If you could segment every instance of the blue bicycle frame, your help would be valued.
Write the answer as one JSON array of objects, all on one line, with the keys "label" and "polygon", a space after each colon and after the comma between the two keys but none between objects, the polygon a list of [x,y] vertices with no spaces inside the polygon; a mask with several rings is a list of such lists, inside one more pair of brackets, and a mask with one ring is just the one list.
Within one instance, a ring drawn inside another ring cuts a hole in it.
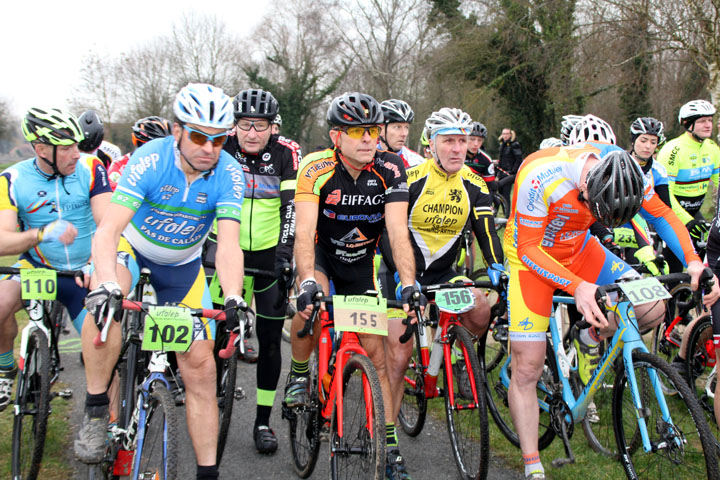
[{"label": "blue bicycle frame", "polygon": [[[603,379],[608,370],[612,368],[615,360],[622,350],[625,370],[636,410],[640,413],[642,405],[632,360],[632,351],[649,352],[642,339],[632,305],[629,301],[622,301],[615,304],[607,310],[614,312],[619,325],[590,380],[578,397],[574,396],[569,379],[559,364],[559,359],[565,356],[563,349],[562,333],[553,315],[549,323],[551,344],[554,352],[554,361],[558,369],[559,378],[562,384],[562,394],[563,400],[571,410],[572,417],[565,420],[578,423],[585,417],[587,409],[595,394],[602,385]],[[648,369],[648,373],[655,392],[663,419],[668,425],[673,425],[661,384],[654,369]],[[637,418],[645,453],[652,449],[645,418],[638,413]],[[509,354],[501,369],[500,377],[505,387],[509,389],[510,379],[508,372],[510,361]],[[574,298],[565,296],[553,296],[553,303],[575,304]],[[538,388],[552,397],[555,393],[540,381]],[[550,407],[548,402],[538,399],[538,403],[541,410],[549,412]],[[675,442],[681,442],[680,438],[676,437]]]}]

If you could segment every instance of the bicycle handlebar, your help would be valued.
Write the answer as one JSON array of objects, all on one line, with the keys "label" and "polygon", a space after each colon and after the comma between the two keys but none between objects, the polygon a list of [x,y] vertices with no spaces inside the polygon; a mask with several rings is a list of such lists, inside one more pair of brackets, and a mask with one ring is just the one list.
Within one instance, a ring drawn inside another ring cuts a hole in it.
[{"label": "bicycle handlebar", "polygon": [[[324,296],[322,291],[318,291],[313,298],[313,309],[311,315],[305,322],[304,327],[296,333],[299,338],[303,338],[312,332],[313,325],[319,312],[321,303],[333,304],[333,296]],[[393,300],[387,300],[387,307],[402,309],[403,305],[401,302]]]},{"label": "bicycle handlebar", "polygon": [[84,272],[81,270],[73,270],[67,271],[41,267],[35,268],[27,268],[5,267],[0,267],[0,274],[13,275],[20,274],[24,270],[28,271],[30,270],[39,269],[54,270],[58,276],[74,277],[82,280],[84,277]]}]

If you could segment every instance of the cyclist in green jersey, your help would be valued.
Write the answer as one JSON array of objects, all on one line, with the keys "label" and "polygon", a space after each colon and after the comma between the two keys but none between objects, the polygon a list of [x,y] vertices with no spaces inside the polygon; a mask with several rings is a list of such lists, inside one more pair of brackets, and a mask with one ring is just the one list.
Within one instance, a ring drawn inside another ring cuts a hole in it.
[{"label": "cyclist in green jersey", "polygon": [[[700,211],[710,180],[718,187],[718,174],[720,170],[720,149],[714,141],[710,139],[713,127],[713,116],[717,111],[712,104],[703,100],[694,100],[682,106],[678,116],[679,122],[686,130],[682,135],[666,143],[658,154],[657,160],[664,166],[667,171],[671,196],[672,208],[687,228],[694,240],[704,239],[709,229]],[[667,258],[671,273],[682,271],[682,264],[674,255],[668,252]]]}]

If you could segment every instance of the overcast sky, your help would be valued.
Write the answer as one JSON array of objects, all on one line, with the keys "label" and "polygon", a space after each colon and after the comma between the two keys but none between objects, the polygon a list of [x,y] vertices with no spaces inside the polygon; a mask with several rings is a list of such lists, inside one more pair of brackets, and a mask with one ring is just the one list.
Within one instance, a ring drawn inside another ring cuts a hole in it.
[{"label": "overcast sky", "polygon": [[110,1],[68,0],[63,1],[34,0],[26,1],[12,0],[3,3],[3,13],[0,22],[0,48],[3,74],[0,74],[0,97],[9,99],[14,110],[19,116],[31,106],[66,107],[74,85],[79,85],[83,57],[90,51],[105,52],[113,56],[144,43],[154,37],[170,33],[172,25],[187,12],[199,12],[237,21],[226,20],[230,30],[239,33],[249,31],[259,23],[266,9],[266,1],[234,0],[213,0],[204,2],[197,0],[130,0]]}]

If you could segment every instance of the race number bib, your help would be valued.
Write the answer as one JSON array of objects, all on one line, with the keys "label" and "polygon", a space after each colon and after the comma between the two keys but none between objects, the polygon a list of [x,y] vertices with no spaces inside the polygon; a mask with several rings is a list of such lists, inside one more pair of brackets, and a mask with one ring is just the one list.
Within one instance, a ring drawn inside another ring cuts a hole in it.
[{"label": "race number bib", "polygon": [[470,288],[463,288],[461,289],[449,289],[438,291],[435,295],[435,303],[441,310],[456,314],[464,313],[475,307],[475,298]]},{"label": "race number bib", "polygon": [[627,297],[630,302],[635,306],[670,298],[672,297],[662,284],[655,277],[647,277],[642,279],[620,283],[620,287]]},{"label": "race number bib", "polygon": [[21,269],[20,275],[21,279],[21,299],[55,300],[57,293],[57,275],[56,270],[39,268]]},{"label": "race number bib", "polygon": [[150,306],[145,319],[143,339],[141,349],[148,351],[189,351],[193,338],[193,318],[188,309],[176,307]]},{"label": "race number bib", "polygon": [[386,299],[359,295],[355,296],[343,296],[335,295],[333,298],[334,320],[334,327],[336,331],[348,331],[388,336],[387,317],[387,304]]}]

